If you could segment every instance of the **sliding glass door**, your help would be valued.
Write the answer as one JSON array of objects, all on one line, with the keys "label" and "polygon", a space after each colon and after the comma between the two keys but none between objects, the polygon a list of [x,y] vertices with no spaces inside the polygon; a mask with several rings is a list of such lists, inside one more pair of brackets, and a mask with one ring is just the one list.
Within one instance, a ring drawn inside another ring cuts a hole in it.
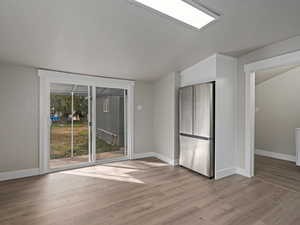
[{"label": "sliding glass door", "polygon": [[126,121],[125,113],[126,107],[126,91],[123,89],[96,87],[96,100],[95,98],[96,106],[96,125],[95,129],[96,135],[96,160],[119,158],[126,156],[126,137],[125,139]]},{"label": "sliding glass door", "polygon": [[[129,90],[132,96],[132,82],[72,75],[63,76],[53,72],[45,72],[45,76],[41,76],[41,95],[40,122],[41,126],[40,141],[40,164],[41,171],[56,171],[64,169],[93,165],[97,163],[115,161],[129,159],[131,156],[132,142],[130,136],[130,127],[128,121],[132,121],[132,117],[129,116],[133,110],[128,108]],[[132,106],[132,97],[130,101]]]},{"label": "sliding glass door", "polygon": [[91,147],[89,139],[89,88],[88,86],[68,84],[50,83],[50,147],[49,168],[60,168],[85,162],[89,162],[90,156],[90,149]]}]

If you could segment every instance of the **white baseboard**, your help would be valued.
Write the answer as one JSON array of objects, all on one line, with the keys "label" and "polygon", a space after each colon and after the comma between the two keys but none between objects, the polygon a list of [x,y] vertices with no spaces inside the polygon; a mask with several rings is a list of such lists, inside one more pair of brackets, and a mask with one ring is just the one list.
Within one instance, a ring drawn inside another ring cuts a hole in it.
[{"label": "white baseboard", "polygon": [[133,159],[139,159],[153,157],[157,158],[166,163],[170,165],[174,166],[178,165],[179,161],[178,159],[171,159],[165,156],[155,152],[149,152],[145,153],[140,153],[134,154]]},{"label": "white baseboard", "polygon": [[273,158],[278,159],[294,162],[296,162],[296,156],[286,154],[278,153],[273,152],[259,149],[256,149],[255,152],[255,154],[259,155]]},{"label": "white baseboard", "polygon": [[156,157],[155,152],[149,152],[145,153],[137,153],[133,155],[133,159],[139,159],[152,157]]},{"label": "white baseboard", "polygon": [[224,168],[226,169],[217,170],[215,173],[215,178],[216,180],[232,175],[236,174],[236,168]]},{"label": "white baseboard", "polygon": [[1,172],[0,173],[0,181],[9,180],[20,178],[28,177],[33,176],[39,175],[40,173],[40,172],[39,168],[33,168],[31,169],[27,169],[15,171]]},{"label": "white baseboard", "polygon": [[[179,165],[179,159],[175,159],[173,160],[158,153],[154,152],[149,152],[145,153],[142,153],[134,154],[134,159],[140,159],[144,158],[153,157],[157,158],[166,163],[173,166]],[[220,179],[231,175],[238,174],[246,177],[250,177],[246,170],[245,169],[237,168],[227,168],[225,169],[224,169],[216,171],[215,176],[215,180]]]},{"label": "white baseboard", "polygon": [[241,168],[236,168],[236,172],[235,173],[239,175],[247,177],[251,177],[250,173],[245,169]]},{"label": "white baseboard", "polygon": [[155,157],[168,164],[173,166],[177,165],[178,163],[176,164],[176,160],[172,159],[169,158],[165,156],[158,153],[155,153]]},{"label": "white baseboard", "polygon": [[251,177],[250,173],[245,170],[247,169],[239,168],[226,168],[228,169],[224,169],[217,171],[216,170],[215,177],[216,180],[224,178],[228,176],[230,176],[236,174],[246,177],[250,178]]},{"label": "white baseboard", "polygon": [[[15,171],[1,172],[0,173],[0,181],[10,180],[19,178],[23,178],[33,176],[40,175],[40,171],[39,168],[34,168],[32,169],[27,169]],[[137,159],[153,157],[157,158],[166,163],[174,166],[178,164],[178,160],[172,160],[160,154],[153,152],[148,152],[146,153],[141,153],[135,154],[133,155],[133,159]]]},{"label": "white baseboard", "polygon": [[[32,168],[34,169],[29,169],[14,171],[4,172],[0,172],[0,181],[8,180],[27,177],[33,176],[40,175],[40,173],[39,168]],[[137,159],[153,157],[157,158],[164,162],[165,162],[170,165],[175,166],[179,164],[178,159],[174,159],[174,160],[164,156],[158,153],[152,152],[148,152],[146,153],[142,153],[134,154],[133,159]],[[215,179],[219,179],[235,174],[239,174],[243,176],[249,177],[248,173],[243,169],[239,168],[228,168],[216,171],[215,175]]]}]

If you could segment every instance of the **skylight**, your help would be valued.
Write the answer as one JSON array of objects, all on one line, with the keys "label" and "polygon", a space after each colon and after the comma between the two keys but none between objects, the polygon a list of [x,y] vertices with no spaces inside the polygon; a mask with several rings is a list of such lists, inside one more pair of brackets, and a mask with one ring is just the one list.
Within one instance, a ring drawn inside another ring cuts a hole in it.
[{"label": "skylight", "polygon": [[162,13],[173,18],[190,25],[198,29],[202,28],[203,27],[216,19],[216,17],[210,15],[201,10],[197,7],[197,8],[189,4],[182,0],[135,0],[135,1]]}]

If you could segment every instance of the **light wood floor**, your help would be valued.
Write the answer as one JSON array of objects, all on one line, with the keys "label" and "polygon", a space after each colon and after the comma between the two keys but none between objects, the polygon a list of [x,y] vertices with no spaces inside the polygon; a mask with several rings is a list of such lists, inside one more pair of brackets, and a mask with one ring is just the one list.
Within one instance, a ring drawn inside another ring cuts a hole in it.
[{"label": "light wood floor", "polygon": [[[89,156],[87,155],[83,155],[81,156],[76,156],[72,158],[67,158],[53,159],[49,160],[49,167],[53,169],[54,168],[60,168],[72,165],[75,165],[79,163],[88,162],[89,160]],[[96,159],[98,160],[103,159],[101,160],[106,159],[120,158],[125,156],[124,153],[124,151],[114,151],[110,152],[106,152],[98,153],[96,155]]]},{"label": "light wood floor", "polygon": [[249,179],[236,175],[218,181],[210,180],[182,168],[169,166],[156,159],[139,160],[115,163],[47,175],[4,182],[0,182],[0,225],[101,225],[218,225],[300,225],[300,194],[299,189],[300,171],[288,163],[280,161],[277,166],[276,162],[267,158],[257,157],[257,177]]}]

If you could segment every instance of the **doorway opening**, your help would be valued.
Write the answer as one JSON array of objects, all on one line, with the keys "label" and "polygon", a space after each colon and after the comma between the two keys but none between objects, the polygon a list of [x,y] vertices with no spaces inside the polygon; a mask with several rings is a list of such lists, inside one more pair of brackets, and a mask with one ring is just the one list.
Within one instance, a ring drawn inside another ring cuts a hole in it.
[{"label": "doorway opening", "polygon": [[89,115],[90,94],[89,90],[89,86],[85,86],[69,84],[51,83],[50,86],[50,148],[49,169],[64,167],[68,165],[72,165],[84,162],[89,162],[91,151],[90,152],[89,124],[90,120]]},{"label": "doorway opening", "polygon": [[[288,188],[288,183],[292,184],[296,176],[300,179],[300,169],[296,166],[297,144],[297,134],[300,127],[300,105],[298,104],[300,92],[300,65],[291,65],[287,66],[282,66],[261,70],[255,71],[255,146],[254,169],[254,175],[268,180],[273,183],[276,183]],[[299,183],[295,186],[299,186],[300,180]]]},{"label": "doorway opening", "polygon": [[133,94],[134,82],[128,81],[111,79],[68,74],[58,72],[39,70],[40,80],[40,169],[42,173],[76,168],[108,162],[131,159],[133,150]]},{"label": "doorway opening", "polygon": [[[274,141],[276,148],[267,146],[271,146],[272,133],[279,134],[282,130],[281,124],[276,127],[276,123],[270,121],[272,117],[278,120],[279,110],[283,112],[280,117],[282,120],[282,115],[286,114],[285,105],[281,104],[278,105],[280,94],[285,94],[291,90],[288,86],[284,91],[284,88],[270,88],[270,83],[277,83],[273,81],[282,79],[281,72],[286,73],[295,69],[300,65],[300,51],[287,54],[245,65],[245,81],[246,79],[245,88],[246,91],[245,112],[245,170],[244,175],[251,177],[255,175],[255,155],[265,155],[266,151],[276,151],[268,155],[270,156],[280,156],[280,151],[287,151],[284,149],[278,150],[279,143],[276,143],[281,138],[274,138],[277,140]],[[288,151],[293,151],[293,155],[289,155],[294,159],[294,167],[296,167],[296,161],[300,159],[295,155],[297,154],[294,137],[292,143],[293,147],[284,147],[290,149]],[[294,126],[299,126],[288,118],[283,122],[290,123]],[[268,86],[268,91],[270,96],[269,100],[264,99],[267,97],[266,90],[263,86]],[[263,163],[260,163],[263,156],[257,156],[257,160],[260,165],[267,165]],[[295,128],[289,130],[291,141],[291,135],[295,135]],[[256,101],[258,96],[262,96],[260,100]],[[291,101],[289,97],[287,101]],[[267,148],[265,149],[258,149],[260,148]],[[270,129],[267,132],[266,129]]]},{"label": "doorway opening", "polygon": [[106,88],[96,87],[96,160],[116,158],[120,158],[127,155],[126,140],[125,136],[126,134],[126,119],[125,115],[126,107],[126,97],[127,95],[126,90],[110,88]]}]

